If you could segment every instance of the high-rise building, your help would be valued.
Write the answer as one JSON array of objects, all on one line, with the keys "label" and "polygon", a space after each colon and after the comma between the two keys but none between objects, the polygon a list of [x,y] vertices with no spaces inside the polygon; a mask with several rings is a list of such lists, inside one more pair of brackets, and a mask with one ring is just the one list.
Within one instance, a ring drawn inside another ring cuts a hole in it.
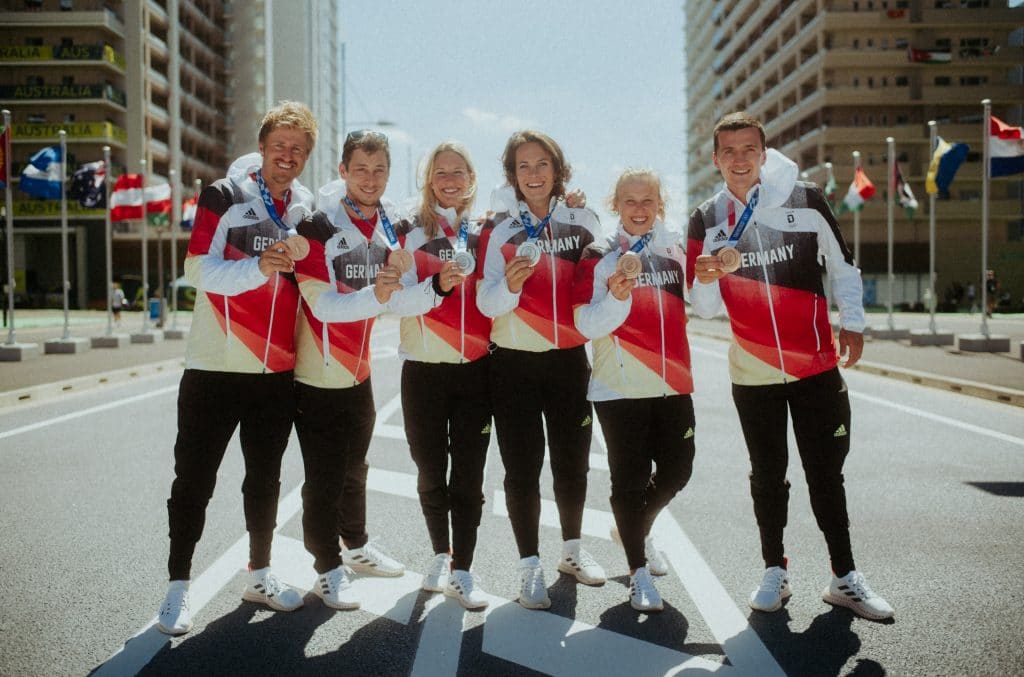
[{"label": "high-rise building", "polygon": [[[299,0],[0,0],[0,106],[12,112],[12,169],[14,190],[16,303],[28,306],[61,306],[60,203],[34,199],[17,190],[17,176],[35,151],[58,142],[59,129],[67,132],[69,174],[81,163],[103,159],[103,145],[111,146],[113,174],[144,171],[150,184],[169,181],[172,169],[180,187],[176,200],[191,196],[197,183],[206,184],[223,176],[233,159],[254,149],[262,113],[282,99],[300,100],[311,107],[321,127],[317,147],[300,180],[313,190],[336,177],[342,129],[339,3]],[[71,306],[106,306],[104,211],[84,209],[69,201]],[[164,284],[180,272],[189,234],[174,224],[159,233],[149,230],[148,269],[151,291],[160,285],[156,274],[162,263]],[[141,228],[139,223],[117,224],[113,239],[114,274],[132,298],[141,281]],[[172,236],[177,246],[177,266],[170,266],[168,241]]]},{"label": "high-rise building", "polygon": [[[853,151],[860,151],[862,167],[879,190],[860,213],[860,266],[864,274],[866,302],[882,304],[887,298],[887,137],[894,137],[898,165],[921,204],[912,221],[898,208],[895,219],[895,301],[911,304],[922,302],[928,285],[928,205],[924,181],[930,158],[928,121],[936,120],[939,135],[948,141],[969,143],[971,151],[952,184],[948,198],[937,200],[937,293],[939,300],[956,285],[981,284],[982,99],[992,99],[992,114],[1016,126],[1024,122],[1024,49],[1021,45],[1024,6],[1011,7],[1003,0],[741,0],[690,0],[686,5],[689,200],[692,207],[715,192],[721,180],[712,164],[712,127],[724,113],[746,109],[764,122],[769,144],[796,161],[811,181],[826,184],[826,163],[832,162],[841,200],[853,177]],[[1024,292],[1024,177],[1019,175],[991,181],[989,262],[1017,306]],[[846,240],[853,244],[852,214],[839,216]]]}]

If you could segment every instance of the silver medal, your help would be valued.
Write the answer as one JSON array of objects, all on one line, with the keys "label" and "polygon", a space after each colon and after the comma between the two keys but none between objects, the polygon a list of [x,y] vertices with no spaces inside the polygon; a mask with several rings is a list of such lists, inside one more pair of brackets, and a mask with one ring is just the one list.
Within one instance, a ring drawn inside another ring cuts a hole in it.
[{"label": "silver medal", "polygon": [[527,240],[519,245],[516,251],[516,256],[525,257],[529,259],[529,264],[531,267],[536,265],[539,261],[541,256],[541,249],[538,244],[531,240]]},{"label": "silver medal", "polygon": [[474,272],[475,268],[475,258],[472,253],[466,250],[457,250],[454,255],[453,259],[460,269],[460,273],[464,275],[468,275]]}]

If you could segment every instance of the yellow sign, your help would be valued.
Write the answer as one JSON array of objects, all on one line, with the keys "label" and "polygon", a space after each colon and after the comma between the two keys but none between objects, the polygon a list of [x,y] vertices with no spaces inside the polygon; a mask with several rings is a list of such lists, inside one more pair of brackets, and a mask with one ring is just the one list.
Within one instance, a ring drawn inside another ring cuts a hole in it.
[{"label": "yellow sign", "polygon": [[37,139],[48,140],[57,138],[61,129],[65,130],[69,139],[98,139],[103,140],[112,139],[123,143],[127,143],[127,131],[108,122],[77,122],[75,123],[22,123],[13,125],[13,139]]},{"label": "yellow sign", "polygon": [[0,61],[17,61],[34,60],[39,61],[58,60],[91,61],[101,60],[118,66],[123,69],[125,65],[124,57],[113,49],[110,44],[96,44],[92,45],[61,45],[55,46],[33,45],[0,45]]},{"label": "yellow sign", "polygon": [[0,60],[53,60],[53,48],[49,46],[13,45],[0,45]]},{"label": "yellow sign", "polygon": [[[60,200],[14,200],[13,205],[13,218],[52,218],[59,219],[61,212]],[[77,201],[68,199],[67,208],[69,217],[96,217],[103,218],[105,209],[88,208],[82,207]]]}]

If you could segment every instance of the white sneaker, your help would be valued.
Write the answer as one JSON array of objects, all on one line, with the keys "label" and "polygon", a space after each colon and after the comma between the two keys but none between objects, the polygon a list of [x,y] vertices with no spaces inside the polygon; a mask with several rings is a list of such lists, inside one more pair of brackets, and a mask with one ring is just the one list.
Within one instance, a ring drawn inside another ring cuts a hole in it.
[{"label": "white sneaker", "polygon": [[406,571],[404,565],[387,555],[376,545],[368,541],[363,547],[357,549],[344,551],[343,556],[344,561],[354,572],[362,574],[386,577],[399,577]]},{"label": "white sneaker", "polygon": [[833,576],[830,584],[822,593],[823,600],[830,604],[847,607],[857,614],[865,618],[873,620],[885,620],[894,617],[894,610],[886,601],[871,590],[862,574],[854,569],[842,578]]},{"label": "white sneaker", "polygon": [[446,596],[455,598],[466,610],[479,610],[485,608],[489,603],[484,593],[479,587],[479,578],[464,570],[454,570],[449,577],[444,592]]},{"label": "white sneaker", "polygon": [[783,600],[792,595],[787,569],[782,567],[774,566],[766,569],[761,583],[757,590],[751,593],[749,604],[752,609],[767,612],[774,612],[781,608]]},{"label": "white sneaker", "polygon": [[519,602],[526,609],[547,609],[552,605],[547,592],[544,576],[543,569],[537,556],[531,556],[520,560],[519,564],[521,583]]},{"label": "white sneaker", "polygon": [[323,602],[327,606],[335,609],[346,610],[358,609],[360,604],[354,593],[353,587],[348,575],[347,567],[343,565],[319,575],[313,591]]},{"label": "white sneaker", "polygon": [[[656,576],[662,576],[668,574],[668,563],[661,551],[657,549],[653,536],[647,536],[644,541],[645,549],[645,558],[647,563],[646,567],[650,574]],[[620,546],[622,545],[621,536],[616,526],[612,526],[610,530],[611,539]]]},{"label": "white sneaker", "polygon": [[579,538],[563,542],[562,557],[557,567],[560,572],[575,576],[578,581],[587,585],[599,585],[606,582],[606,575],[604,570],[590,554],[581,548]]},{"label": "white sneaker", "polygon": [[451,567],[452,557],[447,553],[439,553],[433,558],[427,571],[424,575],[421,585],[421,590],[432,592],[444,592],[449,578],[452,572]]},{"label": "white sneaker", "polygon": [[268,566],[258,570],[250,571],[248,583],[242,595],[243,600],[265,604],[278,611],[292,611],[303,606],[303,597],[298,591],[283,584],[272,572]]},{"label": "white sneaker", "polygon": [[630,586],[629,590],[630,602],[632,608],[639,611],[663,611],[662,599],[654,584],[650,571],[645,567],[639,567],[630,577]]},{"label": "white sneaker", "polygon": [[158,612],[157,627],[161,632],[171,635],[179,635],[189,632],[192,627],[189,590],[189,580],[177,580],[170,582],[165,599]]}]

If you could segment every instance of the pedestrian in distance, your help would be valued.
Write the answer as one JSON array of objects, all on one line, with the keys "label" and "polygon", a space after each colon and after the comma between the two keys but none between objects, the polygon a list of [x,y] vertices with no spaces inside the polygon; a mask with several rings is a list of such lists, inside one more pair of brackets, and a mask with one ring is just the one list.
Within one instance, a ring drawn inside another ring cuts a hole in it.
[{"label": "pedestrian in distance", "polygon": [[116,327],[121,327],[121,312],[127,305],[125,293],[119,282],[113,282],[111,290],[111,310]]},{"label": "pedestrian in distance", "polygon": [[592,431],[592,410],[586,394],[590,371],[585,349],[586,338],[576,329],[572,317],[572,291],[576,267],[600,223],[591,209],[569,207],[563,199],[572,172],[559,145],[547,135],[532,130],[514,133],[507,142],[502,161],[510,192],[484,230],[483,279],[478,287],[478,305],[483,314],[494,319],[491,335],[495,348],[491,358],[492,397],[497,438],[505,471],[504,490],[510,519],[519,553],[520,605],[533,610],[551,607],[539,556],[540,476],[545,454],[545,426],[563,543],[557,569],[588,585],[604,584],[605,571],[580,544]]},{"label": "pedestrian in distance", "polygon": [[608,206],[620,217],[615,233],[586,247],[575,275],[576,324],[582,334],[593,341],[594,364],[588,391],[605,437],[611,480],[611,504],[616,524],[611,537],[623,545],[629,569],[629,601],[634,610],[649,612],[663,610],[663,602],[652,577],[667,574],[668,565],[650,533],[655,519],[690,479],[695,451],[695,419],[691,396],[693,385],[686,329],[684,255],[679,234],[668,231],[664,225],[665,204],[658,175],[649,169],[627,169],[618,178]]},{"label": "pedestrian in distance", "polygon": [[[761,584],[749,597],[752,609],[769,612],[778,610],[791,593],[791,580],[783,540],[789,494],[787,432],[787,419],[791,419],[816,521],[825,537],[833,574],[821,597],[830,604],[846,606],[863,617],[878,620],[892,618],[894,609],[870,588],[854,563],[842,468],[850,447],[851,421],[848,390],[837,365],[853,366],[862,354],[864,320],[861,277],[820,188],[797,180],[797,165],[774,150],[766,150],[764,127],[755,117],[739,112],[726,115],[715,125],[713,161],[726,186],[692,212],[688,229],[687,266],[693,310],[704,318],[715,316],[724,304],[730,319],[733,338],[728,357],[733,396],[751,462],[750,486],[766,569]],[[837,352],[818,257],[823,256],[840,320]]]},{"label": "pedestrian in distance", "polygon": [[995,274],[994,270],[986,270],[985,288],[986,294],[986,313],[987,317],[991,317],[993,311],[997,305],[998,299],[998,293],[1000,288],[998,279]]},{"label": "pedestrian in distance", "polygon": [[281,460],[290,435],[294,416],[293,371],[295,364],[295,320],[299,299],[292,255],[284,243],[300,219],[313,208],[313,195],[297,181],[316,142],[317,126],[310,109],[300,103],[282,102],[264,115],[258,135],[259,152],[246,155],[233,162],[226,177],[205,188],[200,195],[185,264],[185,276],[197,290],[192,326],[187,345],[185,367],[178,394],[178,433],[174,448],[175,476],[167,504],[170,542],[168,592],[158,614],[158,629],[169,634],[183,634],[192,628],[189,587],[193,553],[203,531],[206,508],[214,489],[217,472],[234,431],[238,428],[246,470],[242,488],[245,519],[250,543],[249,572],[242,598],[288,612],[303,605],[302,594],[279,581],[269,566],[279,496]]},{"label": "pedestrian in distance", "polygon": [[491,433],[492,410],[489,383],[489,349],[491,320],[478,310],[476,298],[481,271],[476,265],[482,223],[468,218],[477,190],[476,173],[467,150],[460,143],[444,141],[429,153],[424,175],[420,203],[412,216],[404,248],[412,254],[411,265],[401,278],[403,288],[392,295],[388,310],[400,317],[401,394],[404,425],[412,457],[418,468],[417,489],[434,556],[423,579],[422,589],[451,596],[467,609],[483,609],[489,602],[471,568],[484,501],[483,474]]},{"label": "pedestrian in distance", "polygon": [[367,455],[376,418],[371,381],[370,337],[376,317],[387,311],[392,294],[402,287],[396,253],[401,253],[399,236],[388,215],[394,210],[381,203],[391,169],[388,138],[380,132],[361,130],[346,135],[339,167],[340,178],[319,190],[317,211],[298,225],[298,232],[308,243],[310,254],[296,265],[302,300],[297,326],[296,399],[296,428],[304,461],[303,522],[305,548],[312,554],[318,579],[313,590],[327,606],[338,609],[357,609],[360,601],[351,581],[351,573],[392,577],[403,575],[405,567],[370,540],[366,528]]}]

